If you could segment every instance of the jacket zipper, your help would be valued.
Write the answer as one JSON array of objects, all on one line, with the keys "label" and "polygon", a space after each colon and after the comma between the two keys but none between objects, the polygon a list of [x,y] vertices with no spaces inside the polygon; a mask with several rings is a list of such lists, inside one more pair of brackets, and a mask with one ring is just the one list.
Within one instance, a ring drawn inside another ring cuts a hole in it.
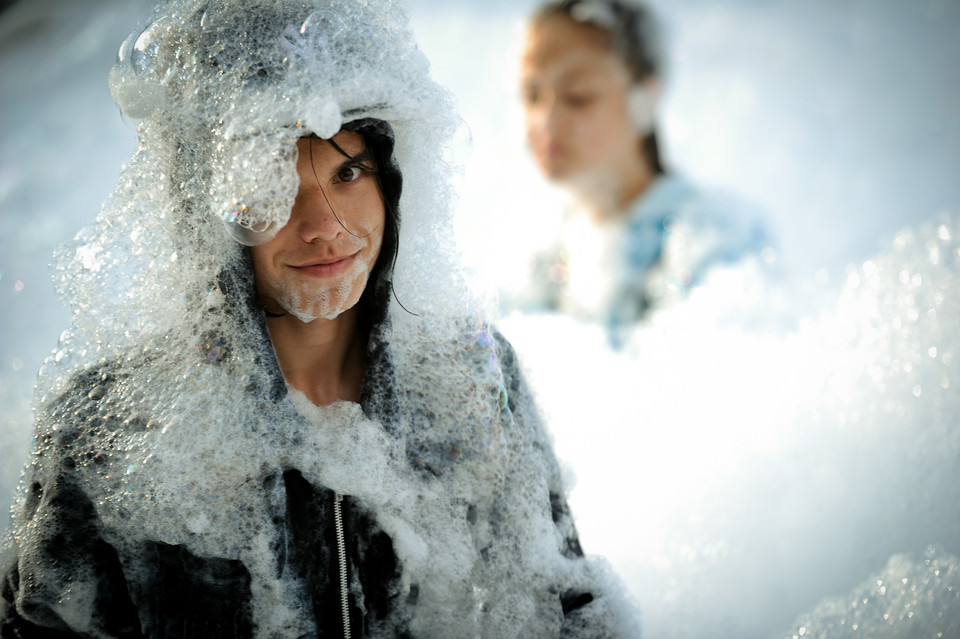
[{"label": "jacket zipper", "polygon": [[334,496],[334,513],[338,552],[340,584],[340,595],[344,634],[344,639],[351,639],[349,612],[348,587],[348,580],[346,560],[346,551],[345,547],[341,505],[344,496],[335,491]]}]

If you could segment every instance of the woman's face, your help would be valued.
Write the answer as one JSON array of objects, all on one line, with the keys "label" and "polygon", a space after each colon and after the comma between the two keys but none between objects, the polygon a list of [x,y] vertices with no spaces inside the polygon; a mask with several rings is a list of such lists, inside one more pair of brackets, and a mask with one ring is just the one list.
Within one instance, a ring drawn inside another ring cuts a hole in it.
[{"label": "woman's face", "polygon": [[301,138],[298,142],[298,158],[299,190],[288,222],[271,241],[251,248],[257,287],[266,311],[290,313],[305,323],[318,318],[332,319],[354,306],[360,298],[380,251],[385,221],[384,201],[374,173],[374,160],[360,134],[342,130],[332,140],[353,159],[344,156],[327,141],[316,138]]},{"label": "woman's face", "polygon": [[608,36],[599,29],[577,23],[564,16],[552,16],[532,26],[528,32],[522,59],[521,88],[525,112],[527,141],[541,169],[549,179],[562,181],[602,174],[609,170],[616,172],[638,159],[638,137],[630,117],[627,98],[630,85],[629,70],[621,58],[609,50]]}]

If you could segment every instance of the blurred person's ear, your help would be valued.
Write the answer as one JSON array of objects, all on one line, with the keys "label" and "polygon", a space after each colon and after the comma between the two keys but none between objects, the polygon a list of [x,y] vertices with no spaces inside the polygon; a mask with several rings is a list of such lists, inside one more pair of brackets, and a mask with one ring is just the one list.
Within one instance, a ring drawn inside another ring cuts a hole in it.
[{"label": "blurred person's ear", "polygon": [[628,105],[630,116],[636,130],[640,136],[645,136],[653,132],[655,124],[657,110],[661,94],[661,87],[658,79],[651,77],[633,85],[629,90],[628,97]]}]

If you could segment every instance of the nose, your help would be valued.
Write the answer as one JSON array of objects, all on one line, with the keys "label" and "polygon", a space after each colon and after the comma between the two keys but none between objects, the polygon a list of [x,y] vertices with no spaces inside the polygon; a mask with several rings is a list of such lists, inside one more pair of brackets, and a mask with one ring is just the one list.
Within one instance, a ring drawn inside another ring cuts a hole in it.
[{"label": "nose", "polygon": [[552,92],[544,91],[537,97],[535,102],[528,104],[526,109],[527,131],[532,141],[546,142],[544,136],[548,139],[557,135],[560,122],[560,115],[556,99]]},{"label": "nose", "polygon": [[336,239],[344,230],[343,226],[337,216],[334,203],[311,175],[301,186],[292,209],[290,223],[295,225],[297,232],[303,241],[308,243],[318,240],[330,241]]}]

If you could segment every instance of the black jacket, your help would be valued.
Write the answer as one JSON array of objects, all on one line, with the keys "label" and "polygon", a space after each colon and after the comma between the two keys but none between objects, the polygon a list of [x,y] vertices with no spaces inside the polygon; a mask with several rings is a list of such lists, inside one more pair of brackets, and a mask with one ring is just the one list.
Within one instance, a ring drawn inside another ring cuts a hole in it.
[{"label": "black jacket", "polygon": [[[0,600],[0,634],[2,638],[103,636],[118,637],[247,637],[256,634],[250,572],[241,559],[195,555],[185,547],[152,539],[124,540],[121,554],[80,480],[80,473],[109,463],[111,435],[118,427],[137,429],[137,420],[113,424],[101,407],[119,381],[109,365],[80,374],[66,393],[53,403],[44,420],[59,426],[39,432],[32,472],[23,482],[23,492],[15,518],[17,537],[5,555]],[[266,491],[282,488],[286,506],[273,514],[275,568],[278,576],[291,576],[304,587],[301,599],[316,621],[316,637],[343,637],[336,534],[333,522],[334,491],[310,483],[296,467],[289,467],[256,478]],[[364,504],[346,495],[341,505],[350,588],[349,611],[352,636],[411,637],[409,621],[417,606],[420,584],[402,582],[402,566],[391,539]],[[397,426],[400,408],[389,347],[375,336],[370,343],[362,404],[389,431]],[[517,422],[530,400],[511,347],[498,336],[495,345],[496,359],[503,373],[506,416]],[[583,556],[557,475],[548,497],[560,555],[570,562],[583,562]],[[542,595],[555,600],[572,629],[582,625],[577,616],[595,598],[590,590],[557,582]],[[409,462],[426,478],[442,477],[458,460],[458,450],[431,451],[421,448],[408,449]],[[274,360],[270,362],[275,384],[265,389],[250,388],[267,402],[282,403],[286,391]],[[538,421],[530,426],[540,435],[528,445],[547,457],[549,468],[557,470]],[[463,513],[470,526],[478,525],[475,505],[465,504]],[[479,561],[486,561],[489,548],[481,548]]]}]

